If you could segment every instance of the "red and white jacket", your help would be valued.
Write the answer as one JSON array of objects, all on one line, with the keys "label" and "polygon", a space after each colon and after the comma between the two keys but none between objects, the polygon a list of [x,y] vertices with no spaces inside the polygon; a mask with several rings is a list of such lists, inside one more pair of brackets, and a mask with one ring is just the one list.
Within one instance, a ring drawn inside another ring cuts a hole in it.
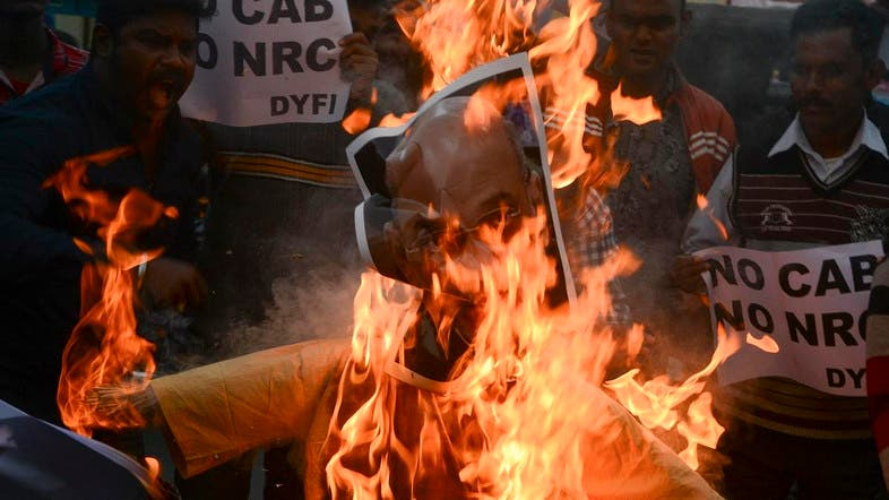
[{"label": "red and white jacket", "polygon": [[[698,192],[707,193],[721,168],[737,146],[736,128],[731,117],[719,101],[694,85],[690,85],[674,67],[671,77],[671,83],[662,95],[655,96],[655,103],[662,111],[676,105],[681,116],[687,139],[688,151],[695,177]],[[584,125],[584,144],[587,151],[594,154],[605,149],[604,138],[613,118],[611,107],[611,94],[618,87],[619,79],[591,69],[588,74],[597,80],[601,96],[597,105],[588,107]],[[544,112],[547,129],[555,129],[565,126],[564,119],[566,113],[549,104]]]},{"label": "red and white jacket", "polygon": [[45,63],[43,68],[31,82],[14,82],[0,69],[0,105],[45,86],[60,77],[74,73],[87,64],[89,53],[61,41],[50,29],[45,29],[51,44],[51,56]]}]

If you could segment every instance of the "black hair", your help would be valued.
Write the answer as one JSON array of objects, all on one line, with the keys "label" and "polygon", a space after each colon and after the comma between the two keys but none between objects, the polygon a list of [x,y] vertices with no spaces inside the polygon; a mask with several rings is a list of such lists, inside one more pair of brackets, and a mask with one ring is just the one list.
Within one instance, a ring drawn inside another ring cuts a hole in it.
[{"label": "black hair", "polygon": [[[162,10],[173,10],[182,12],[194,18],[196,23],[213,14],[209,10],[206,0],[97,0],[96,23],[104,25],[116,37],[119,33],[121,28],[135,19]],[[212,0],[209,5],[216,4]]]},{"label": "black hair", "polygon": [[850,28],[853,48],[862,56],[864,63],[868,64],[876,59],[883,30],[883,25],[879,17],[860,0],[810,0],[798,7],[793,17],[791,25],[791,39],[795,40],[801,35],[846,28]]}]

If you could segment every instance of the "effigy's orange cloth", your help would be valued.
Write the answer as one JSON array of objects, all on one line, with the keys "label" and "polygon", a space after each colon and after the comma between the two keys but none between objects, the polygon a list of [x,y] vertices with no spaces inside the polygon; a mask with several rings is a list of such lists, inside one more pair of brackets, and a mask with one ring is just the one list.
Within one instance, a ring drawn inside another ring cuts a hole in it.
[{"label": "effigy's orange cloth", "polygon": [[[577,441],[582,450],[582,490],[585,498],[600,500],[708,500],[721,498],[702,477],[691,469],[665,444],[646,429],[622,406],[598,387],[590,385],[576,395],[586,400],[594,410],[586,415],[586,425],[577,429]],[[429,411],[435,413],[428,420],[452,443],[467,442],[467,436],[479,434],[473,431],[474,425],[453,412],[443,411],[442,396],[386,377],[383,384],[393,384],[395,400],[391,407],[394,432],[401,447],[414,450],[422,448],[424,429],[418,425],[418,412]],[[388,455],[389,486],[394,499],[410,498],[461,499],[486,498],[460,480],[461,467],[473,465],[462,463],[452,449],[445,446],[436,454],[434,472],[406,471],[393,452]],[[306,498],[331,498],[324,469],[340,444],[336,436],[323,436],[319,431],[329,429],[337,393],[329,390],[322,403],[325,407],[322,425],[316,425],[306,448],[307,469],[305,477]],[[350,360],[344,373],[344,395],[340,408],[340,414],[350,415],[367,400],[360,395],[368,395],[372,388],[366,384],[354,384],[356,378],[349,376],[354,363]],[[360,448],[355,455],[347,455],[343,462],[351,464],[355,472],[369,477],[379,464],[368,465],[366,448]],[[339,488],[333,498],[352,498],[352,492]],[[564,498],[577,498],[575,491]]]},{"label": "effigy's orange cloth", "polygon": [[[168,442],[180,473],[190,477],[257,448],[294,441],[300,443],[302,465],[308,499],[328,497],[324,468],[331,451],[325,439],[335,404],[339,378],[343,375],[349,350],[349,340],[308,342],[269,350],[157,379],[152,383],[166,421]],[[585,454],[584,488],[589,498],[606,499],[720,499],[701,477],[686,466],[675,453],[640,425],[626,410],[599,389],[592,394],[600,411],[590,417],[590,428],[579,430],[578,438],[590,452]],[[426,398],[437,398],[435,394],[404,385],[399,391],[398,414],[407,418],[415,409],[411,403]],[[462,488],[458,482],[449,486],[460,499]],[[436,487],[439,491],[450,481],[444,476]]]},{"label": "effigy's orange cloth", "polygon": [[306,439],[325,389],[330,385],[335,387],[350,345],[350,339],[313,341],[263,351],[153,380],[151,384],[165,419],[168,445],[177,467],[183,477],[190,477],[214,467],[254,449]]}]

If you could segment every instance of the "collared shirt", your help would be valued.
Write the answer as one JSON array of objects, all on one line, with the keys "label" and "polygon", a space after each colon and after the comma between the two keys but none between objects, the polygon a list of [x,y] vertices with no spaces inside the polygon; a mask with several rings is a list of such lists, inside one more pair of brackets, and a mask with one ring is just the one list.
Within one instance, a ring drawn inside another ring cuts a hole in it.
[{"label": "collared shirt", "polygon": [[[600,267],[618,254],[618,246],[615,238],[612,218],[610,209],[595,189],[587,188],[583,193],[581,202],[574,209],[570,210],[571,216],[562,220],[565,237],[566,252],[576,288],[581,291],[584,285],[584,273],[594,269],[604,269]],[[622,325],[631,325],[631,318],[627,298],[618,279],[615,275],[609,285],[613,306],[606,320],[610,323]]]},{"label": "collared shirt", "polygon": [[23,91],[0,68],[0,106],[11,100],[43,87],[59,77],[74,73],[87,64],[89,53],[61,41],[48,27],[45,32],[50,41],[50,56],[41,69],[31,82],[17,82],[25,87]]},{"label": "collared shirt", "polygon": [[[825,159],[812,148],[803,130],[797,114],[793,121],[768,154],[769,158],[796,145],[801,150],[812,172],[823,185],[828,187],[854,167],[858,158],[865,148],[880,154],[889,160],[889,153],[878,128],[865,114],[851,145],[843,154],[836,158]],[[734,189],[734,171],[733,158],[729,157],[707,195],[707,205],[705,209],[697,211],[689,223],[683,238],[682,249],[686,254],[710,247],[725,245],[737,245],[739,235],[731,220],[729,206]],[[717,221],[725,228],[725,236],[717,224]]]}]

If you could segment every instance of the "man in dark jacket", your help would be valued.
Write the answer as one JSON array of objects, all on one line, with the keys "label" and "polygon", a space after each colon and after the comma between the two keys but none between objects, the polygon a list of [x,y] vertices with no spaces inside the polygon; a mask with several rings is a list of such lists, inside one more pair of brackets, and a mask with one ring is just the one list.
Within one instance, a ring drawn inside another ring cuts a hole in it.
[{"label": "man in dark jacket", "polygon": [[202,162],[198,138],[181,117],[176,104],[191,82],[195,66],[198,19],[203,14],[199,0],[104,0],[99,2],[92,57],[87,67],[76,75],[19,99],[0,110],[0,284],[0,319],[0,397],[33,415],[53,422],[59,419],[55,401],[63,348],[78,318],[80,272],[91,259],[75,245],[74,238],[97,241],[93,230],[74,218],[56,191],[41,187],[67,160],[130,145],[136,153],[121,157],[104,168],[90,167],[87,173],[89,186],[117,195],[136,187],[161,202],[176,208],[180,215],[161,230],[159,243],[166,248],[165,256],[149,263],[143,277],[143,293],[156,305],[184,306],[201,299],[202,281],[194,267],[186,262],[195,251],[194,224]]}]

